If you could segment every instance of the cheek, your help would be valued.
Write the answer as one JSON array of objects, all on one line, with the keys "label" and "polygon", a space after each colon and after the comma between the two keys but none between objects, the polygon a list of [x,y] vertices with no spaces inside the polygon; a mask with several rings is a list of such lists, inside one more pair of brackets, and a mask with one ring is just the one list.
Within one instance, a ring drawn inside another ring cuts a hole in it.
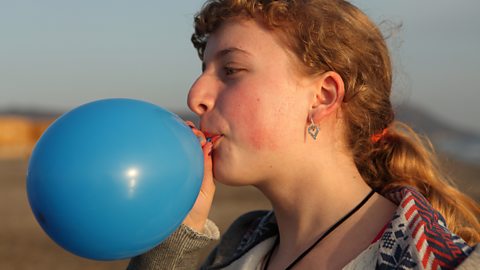
[{"label": "cheek", "polygon": [[252,148],[252,150],[273,150],[278,149],[280,145],[274,136],[278,136],[276,129],[276,119],[272,112],[267,104],[262,103],[260,98],[254,98],[245,103],[239,104],[236,109],[231,111],[231,124],[236,134],[244,143]]},{"label": "cheek", "polygon": [[248,142],[253,148],[255,150],[263,150],[267,149],[270,150],[274,150],[278,148],[274,141],[270,138],[272,138],[271,130],[269,130],[265,128],[260,125],[251,125],[251,128],[247,135],[246,133],[246,138]]}]

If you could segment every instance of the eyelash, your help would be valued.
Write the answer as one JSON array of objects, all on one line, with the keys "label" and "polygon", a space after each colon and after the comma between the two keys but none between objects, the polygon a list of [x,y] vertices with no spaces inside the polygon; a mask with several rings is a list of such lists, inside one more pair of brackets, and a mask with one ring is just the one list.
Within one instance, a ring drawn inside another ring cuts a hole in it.
[{"label": "eyelash", "polygon": [[234,74],[238,71],[234,68],[230,67],[227,66],[225,67],[224,68],[225,75],[229,76]]},{"label": "eyelash", "polygon": [[[232,76],[241,71],[245,69],[240,68],[236,68],[226,65],[228,66],[224,66],[222,70],[223,70],[224,74],[224,75],[228,76]],[[202,72],[205,72],[206,68],[205,64],[202,64]]]},{"label": "eyelash", "polygon": [[239,68],[235,68],[230,66],[225,66],[223,69],[225,75],[228,76],[232,76],[239,72],[243,70],[244,69]]}]

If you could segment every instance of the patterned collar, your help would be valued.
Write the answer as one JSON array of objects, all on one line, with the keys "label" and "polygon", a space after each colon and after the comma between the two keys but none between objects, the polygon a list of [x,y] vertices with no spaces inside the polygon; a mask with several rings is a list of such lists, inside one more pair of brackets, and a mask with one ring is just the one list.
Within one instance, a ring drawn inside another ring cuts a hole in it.
[{"label": "patterned collar", "polygon": [[457,266],[474,250],[462,239],[448,230],[444,219],[439,212],[432,207],[425,197],[413,188],[409,187],[403,187],[384,195],[399,206],[398,207],[391,221],[388,225],[380,240],[376,269],[453,269]]},{"label": "patterned collar", "polygon": [[[434,209],[423,195],[411,187],[402,187],[383,195],[399,206],[379,240],[372,245],[378,245],[378,249],[375,255],[376,269],[452,269],[459,265],[474,250],[463,239],[447,230],[444,219],[439,212]],[[274,213],[270,211],[255,221],[247,232],[243,236],[233,255],[223,262],[224,266],[237,259],[264,240],[278,235],[278,229]]]}]

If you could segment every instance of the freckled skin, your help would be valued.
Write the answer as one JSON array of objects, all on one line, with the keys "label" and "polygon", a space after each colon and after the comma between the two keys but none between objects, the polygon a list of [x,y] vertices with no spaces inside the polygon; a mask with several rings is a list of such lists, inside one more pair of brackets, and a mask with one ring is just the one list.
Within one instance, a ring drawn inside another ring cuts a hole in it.
[{"label": "freckled skin", "polygon": [[[253,150],[259,151],[263,149],[274,150],[279,147],[274,140],[269,139],[274,135],[272,130],[268,127],[268,123],[264,123],[269,119],[264,119],[262,109],[258,106],[250,106],[252,107],[243,106],[236,111],[231,114],[233,118],[237,119],[241,125],[249,127],[238,131],[240,135],[244,136],[247,141],[246,144],[252,146]],[[247,98],[243,98],[244,102],[248,104]]]},{"label": "freckled skin", "polygon": [[[208,40],[204,56],[205,70],[192,87],[189,94],[189,107],[201,116],[202,130],[220,132],[225,135],[214,150],[214,176],[218,181],[236,185],[253,184],[271,177],[289,163],[289,154],[301,151],[290,146],[292,142],[304,143],[305,120],[308,113],[308,105],[313,95],[309,90],[298,87],[299,78],[289,55],[273,33],[253,21],[225,22]],[[233,52],[217,58],[218,53],[232,47],[244,50],[247,54]],[[239,70],[231,76],[224,73],[225,66],[231,66]]]}]

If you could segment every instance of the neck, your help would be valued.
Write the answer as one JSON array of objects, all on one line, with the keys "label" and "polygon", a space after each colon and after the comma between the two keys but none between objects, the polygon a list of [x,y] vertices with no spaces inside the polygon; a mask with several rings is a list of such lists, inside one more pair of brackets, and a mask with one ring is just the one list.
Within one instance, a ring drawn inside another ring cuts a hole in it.
[{"label": "neck", "polygon": [[320,235],[358,204],[372,189],[364,182],[354,164],[347,159],[343,160],[337,160],[331,164],[324,164],[324,166],[335,166],[336,170],[323,170],[317,165],[310,168],[303,168],[302,173],[287,174],[284,179],[278,178],[272,181],[270,186],[268,182],[258,187],[269,199],[272,204],[278,224],[281,242],[280,249],[284,245],[288,245],[289,249],[299,251],[311,244],[315,237]]}]

